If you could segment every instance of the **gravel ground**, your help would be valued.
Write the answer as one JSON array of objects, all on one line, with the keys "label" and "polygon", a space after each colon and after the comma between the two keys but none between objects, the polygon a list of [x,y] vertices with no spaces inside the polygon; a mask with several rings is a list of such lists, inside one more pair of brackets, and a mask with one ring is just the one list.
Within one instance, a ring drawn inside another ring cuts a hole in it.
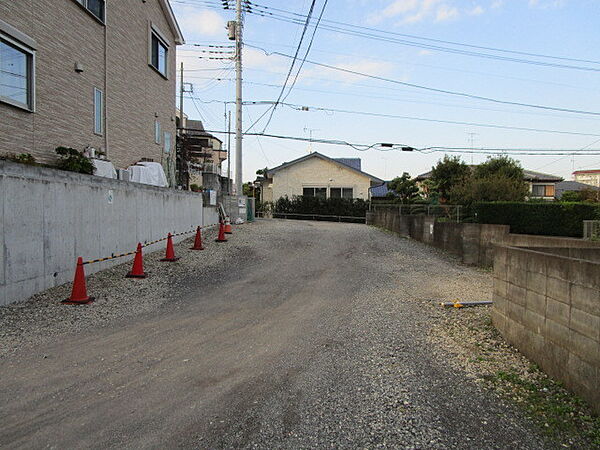
[{"label": "gravel ground", "polygon": [[46,292],[25,303],[0,310],[2,345],[0,396],[0,446],[19,448],[53,446],[60,448],[436,448],[558,448],[561,443],[541,433],[533,421],[510,401],[502,401],[464,362],[471,350],[457,343],[463,339],[476,345],[476,338],[467,334],[457,320],[485,310],[446,311],[436,305],[441,300],[490,298],[491,273],[460,265],[456,260],[432,248],[365,225],[299,221],[265,220],[235,228],[229,243],[218,246],[207,236],[208,251],[188,252],[189,242],[175,246],[182,261],[164,266],[156,253],[147,259],[148,280],[130,280],[121,278],[128,268],[122,266],[90,277],[88,288],[98,299],[87,307],[67,307],[56,302],[68,295],[68,285]]},{"label": "gravel ground", "polygon": [[430,342],[451,365],[483,388],[494,391],[501,402],[518,405],[535,424],[558,445],[565,448],[600,448],[600,418],[595,418],[591,410],[582,400],[565,390],[561,384],[551,379],[534,364],[506,342],[494,327],[491,320],[491,306],[458,309],[452,308],[434,312],[437,319],[429,335]]},{"label": "gravel ground", "polygon": [[164,242],[155,245],[153,253],[144,253],[144,268],[149,277],[145,279],[125,278],[125,274],[131,269],[132,260],[86,277],[88,294],[96,299],[90,305],[64,305],[59,302],[71,295],[71,283],[44,291],[23,302],[0,307],[0,358],[23,348],[50,341],[59,336],[80,333],[90,329],[120,321],[146,313],[151,313],[177,300],[186,288],[186,280],[200,272],[210,283],[218,280],[214,269],[227,263],[235,263],[234,256],[244,251],[253,235],[243,232],[233,241],[225,245],[214,242],[217,234],[217,229],[210,229],[203,232],[204,251],[190,251],[194,238],[189,238],[175,245],[176,255],[183,259],[174,263],[160,262],[164,255]]}]

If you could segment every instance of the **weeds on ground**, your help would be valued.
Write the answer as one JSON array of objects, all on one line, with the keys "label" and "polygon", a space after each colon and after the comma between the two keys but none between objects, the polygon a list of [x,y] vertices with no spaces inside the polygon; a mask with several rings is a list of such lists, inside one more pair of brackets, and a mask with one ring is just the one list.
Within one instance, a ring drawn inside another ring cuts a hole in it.
[{"label": "weeds on ground", "polygon": [[492,324],[489,307],[446,311],[440,324],[434,329],[432,337],[442,345],[452,345],[446,349],[457,356],[455,361],[470,375],[483,382],[485,386],[494,390],[501,398],[514,402],[524,409],[530,419],[539,426],[548,437],[566,447],[585,448],[600,448],[600,417],[594,416],[585,402],[565,389],[562,384],[552,379],[507,343]]},{"label": "weeds on ground", "polygon": [[498,391],[510,397],[526,409],[532,419],[542,425],[546,433],[552,437],[566,439],[576,436],[582,438],[596,448],[600,448],[600,417],[592,417],[585,403],[578,397],[566,391],[562,384],[549,378],[535,365],[531,365],[527,372],[532,376],[527,379],[514,370],[500,370],[493,374],[482,377],[487,381]]}]

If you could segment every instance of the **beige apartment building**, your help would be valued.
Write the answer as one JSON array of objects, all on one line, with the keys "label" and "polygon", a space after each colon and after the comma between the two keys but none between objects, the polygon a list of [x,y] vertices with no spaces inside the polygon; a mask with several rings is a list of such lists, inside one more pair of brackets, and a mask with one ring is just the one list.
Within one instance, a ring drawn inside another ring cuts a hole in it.
[{"label": "beige apartment building", "polygon": [[92,148],[103,153],[118,168],[125,168],[144,158],[165,164],[168,160],[174,165],[175,132],[176,46],[185,43],[168,0],[45,0],[25,1],[1,0],[0,8],[0,154],[30,153],[40,162],[50,163],[56,158],[55,147],[66,146],[81,150]]},{"label": "beige apartment building", "polygon": [[588,185],[596,187],[600,187],[600,169],[594,169],[592,170],[578,170],[573,173],[574,181]]}]

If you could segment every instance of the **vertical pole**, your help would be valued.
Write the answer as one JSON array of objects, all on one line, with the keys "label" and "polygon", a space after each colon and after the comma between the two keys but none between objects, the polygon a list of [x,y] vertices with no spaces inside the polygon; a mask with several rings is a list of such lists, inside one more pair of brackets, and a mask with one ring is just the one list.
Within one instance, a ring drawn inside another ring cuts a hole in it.
[{"label": "vertical pole", "polygon": [[[183,138],[184,120],[184,64],[185,63],[181,62],[180,71],[180,137]],[[169,179],[174,173],[174,184],[177,185],[177,179],[180,179],[181,184],[185,183],[181,182],[182,176],[181,174],[177,175],[177,154],[176,156],[177,148],[177,144],[172,154],[168,155],[167,160],[171,160],[169,167]],[[186,187],[189,182],[189,176],[186,182]],[[173,165],[175,166],[173,170]]]},{"label": "vertical pole", "polygon": [[229,111],[228,116],[228,134],[227,136],[228,140],[227,147],[227,157],[228,161],[227,168],[227,175],[228,181],[227,190],[227,194],[231,196],[231,189],[232,185],[231,180],[231,111]]},{"label": "vertical pole", "polygon": [[180,128],[183,129],[184,127],[184,103],[183,105],[184,99],[184,65],[181,61],[180,76]]},{"label": "vertical pole", "polygon": [[242,0],[236,0],[236,82],[236,186],[237,196],[243,195],[242,166],[242,33],[243,29],[242,18]]}]

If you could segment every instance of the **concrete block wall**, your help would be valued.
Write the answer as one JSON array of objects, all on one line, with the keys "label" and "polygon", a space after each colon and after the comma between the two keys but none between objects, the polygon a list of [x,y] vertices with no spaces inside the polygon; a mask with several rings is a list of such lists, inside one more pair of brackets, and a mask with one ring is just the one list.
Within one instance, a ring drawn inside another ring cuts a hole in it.
[{"label": "concrete block wall", "polygon": [[[0,305],[23,300],[40,291],[72,280],[76,258],[80,256],[87,260],[135,250],[136,243],[155,240],[164,237],[168,232],[175,233],[191,230],[197,226],[217,223],[216,208],[203,208],[202,196],[198,194],[43,168],[0,161],[0,241],[2,248],[0,255]],[[126,261],[127,257],[86,266],[86,275]],[[163,250],[163,244],[148,247],[147,251]]]},{"label": "concrete block wall", "polygon": [[494,279],[492,319],[494,324],[506,339],[553,377],[564,382],[566,386],[584,398],[600,413],[600,262],[573,258],[531,249],[503,246],[497,246],[494,262]]},{"label": "concrete block wall", "polygon": [[600,260],[600,242],[593,242],[575,238],[546,236],[511,234],[509,226],[503,225],[447,222],[440,222],[435,217],[419,215],[400,215],[399,208],[378,208],[367,214],[367,224],[376,225],[414,239],[433,245],[457,256],[466,264],[490,267],[494,264],[494,244],[501,244],[519,247],[553,249],[554,252],[567,256],[586,259]]},{"label": "concrete block wall", "polygon": [[367,214],[367,224],[375,225],[437,247],[449,252],[461,258],[465,264],[484,266],[489,267],[493,262],[493,243],[502,241],[509,231],[509,227],[504,225],[471,224],[450,222],[438,222],[434,216],[414,215],[400,215],[399,208],[379,208]]}]

